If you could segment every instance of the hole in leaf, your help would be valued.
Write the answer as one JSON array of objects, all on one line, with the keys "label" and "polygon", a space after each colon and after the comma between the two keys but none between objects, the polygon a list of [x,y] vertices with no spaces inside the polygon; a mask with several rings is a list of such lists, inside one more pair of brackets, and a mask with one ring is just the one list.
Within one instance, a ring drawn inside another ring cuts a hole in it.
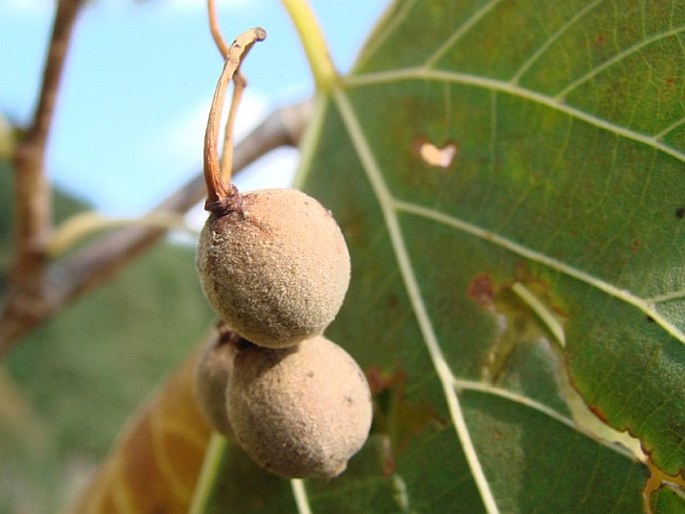
[{"label": "hole in leaf", "polygon": [[440,148],[433,144],[428,142],[422,142],[419,148],[419,154],[424,161],[429,165],[434,167],[447,168],[451,165],[457,153],[457,147],[454,143],[449,143]]}]

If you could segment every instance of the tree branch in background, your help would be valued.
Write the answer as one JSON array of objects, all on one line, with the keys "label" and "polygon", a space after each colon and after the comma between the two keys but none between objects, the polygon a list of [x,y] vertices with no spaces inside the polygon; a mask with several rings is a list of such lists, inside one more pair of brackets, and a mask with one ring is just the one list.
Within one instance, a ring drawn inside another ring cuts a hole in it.
[{"label": "tree branch in background", "polygon": [[[111,278],[122,268],[157,242],[168,230],[156,227],[130,226],[102,236],[75,253],[47,267],[45,282],[36,299],[41,302],[42,308],[36,311],[33,304],[25,304],[23,292],[12,287],[7,293],[0,315],[0,358],[6,355],[19,338],[57,314],[75,299]],[[311,114],[311,101],[276,110],[252,132],[236,146],[234,154],[236,173],[270,151],[283,146],[297,146]],[[148,215],[168,213],[182,214],[205,198],[206,190],[202,172],[155,207]]]},{"label": "tree branch in background", "polygon": [[42,292],[45,280],[45,250],[52,228],[52,202],[50,184],[44,172],[44,156],[65,61],[74,25],[83,0],[62,0],[57,4],[38,102],[32,122],[15,146],[13,158],[15,173],[15,251],[13,263],[8,276],[9,287],[14,290],[15,304],[20,307],[14,315],[30,318],[43,309]]}]

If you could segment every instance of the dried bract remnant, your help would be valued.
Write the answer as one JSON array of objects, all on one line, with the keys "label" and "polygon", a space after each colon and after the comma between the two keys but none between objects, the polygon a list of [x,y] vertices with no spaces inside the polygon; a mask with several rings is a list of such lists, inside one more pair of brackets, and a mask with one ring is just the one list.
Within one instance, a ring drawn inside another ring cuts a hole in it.
[{"label": "dried bract remnant", "polygon": [[209,302],[219,317],[246,339],[258,345],[274,348],[286,347],[323,332],[336,316],[342,304],[350,279],[350,258],[344,238],[333,216],[315,199],[295,189],[270,189],[243,194],[232,211],[210,215],[201,233],[196,261],[202,287]]},{"label": "dried bract remnant", "polygon": [[317,336],[290,348],[279,350],[250,346],[240,349],[236,356],[227,391],[228,415],[237,440],[250,456],[265,469],[289,478],[304,477],[335,477],[346,469],[348,460],[362,447],[368,436],[372,418],[372,406],[370,390],[365,376],[353,358],[340,347],[322,336]]}]

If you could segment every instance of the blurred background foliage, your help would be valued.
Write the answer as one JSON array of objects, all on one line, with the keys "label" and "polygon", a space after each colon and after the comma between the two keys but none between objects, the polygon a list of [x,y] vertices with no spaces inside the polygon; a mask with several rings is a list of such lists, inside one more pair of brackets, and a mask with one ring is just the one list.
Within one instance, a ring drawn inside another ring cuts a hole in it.
[{"label": "blurred background foliage", "polygon": [[[74,494],[107,451],[122,426],[139,405],[202,338],[214,319],[204,299],[195,275],[193,246],[168,239],[136,260],[112,280],[71,305],[55,319],[34,331],[18,345],[0,367],[0,513],[57,513]],[[12,168],[6,160],[0,160],[0,287],[4,287],[12,250]],[[55,190],[54,204],[56,223],[90,207],[82,201]]]}]

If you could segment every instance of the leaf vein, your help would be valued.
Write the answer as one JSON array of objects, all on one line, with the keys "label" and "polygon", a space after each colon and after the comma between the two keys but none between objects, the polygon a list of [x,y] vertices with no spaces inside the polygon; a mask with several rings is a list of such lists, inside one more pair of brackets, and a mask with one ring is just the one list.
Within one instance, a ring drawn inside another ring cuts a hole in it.
[{"label": "leaf vein", "polygon": [[530,398],[515,392],[490,384],[471,380],[461,379],[454,377],[453,380],[454,386],[459,391],[463,390],[472,391],[493,395],[521,405],[539,412],[577,431],[581,431],[571,418],[563,415],[548,406]]},{"label": "leaf vein", "polygon": [[446,39],[444,43],[425,61],[424,66],[427,68],[431,68],[449,49],[481,19],[495,7],[502,0],[491,0],[479,9],[468,19],[452,33],[450,37]]},{"label": "leaf vein", "polygon": [[475,482],[486,510],[490,514],[498,514],[499,510],[472,441],[461,407],[459,399],[453,386],[453,374],[442,352],[419,287],[402,234],[393,198],[387,186],[364,133],[348,99],[343,90],[336,90],[333,94],[334,99],[358,156],[380,206],[406,290],[409,298],[427,349],[436,371],[442,387],[453,424]]},{"label": "leaf vein", "polygon": [[637,459],[629,449],[621,445],[617,445],[610,441],[603,439],[599,439],[581,427],[572,419],[560,413],[548,406],[530,398],[520,394],[491,384],[453,377],[454,387],[461,391],[472,391],[495,396],[521,405],[534,410],[549,417],[576,432],[595,441],[616,452],[633,460]]},{"label": "leaf vein", "polygon": [[634,54],[643,48],[662,39],[678,35],[680,33],[685,32],[685,27],[678,27],[667,31],[658,33],[635,44],[618,53],[611,58],[596,66],[586,73],[568,85],[555,96],[556,99],[561,100],[568,96],[568,94],[603,71],[626,58]]},{"label": "leaf vein", "polygon": [[671,301],[680,299],[685,298],[685,290],[679,290],[666,293],[646,299],[646,302],[651,305],[654,306],[661,303],[666,303]]},{"label": "leaf vein", "polygon": [[488,241],[527,259],[542,265],[587,284],[613,297],[637,308],[651,318],[671,336],[685,345],[685,334],[661,315],[650,302],[635,295],[629,291],[615,286],[591,274],[497,234],[463,220],[448,215],[433,209],[410,203],[396,200],[394,204],[397,210],[409,213],[435,221]]},{"label": "leaf vein", "polygon": [[685,124],[685,115],[670,125],[665,128],[660,132],[653,136],[655,140],[659,140],[664,138],[668,134],[679,127]]},{"label": "leaf vein", "polygon": [[499,80],[464,73],[418,68],[414,67],[382,72],[372,73],[348,77],[344,82],[346,86],[357,87],[374,84],[379,84],[402,80],[415,80],[419,79],[428,80],[444,81],[501,92],[548,107],[611,133],[656,149],[680,161],[685,163],[685,153],[663,143],[656,138],[616,124],[571,106],[561,100]]},{"label": "leaf vein", "polygon": [[569,29],[573,26],[598,5],[604,2],[606,0],[596,0],[589,4],[575,14],[553,34],[531,55],[527,61],[523,63],[516,73],[511,77],[510,82],[517,85],[521,78],[536,61]]},{"label": "leaf vein", "polygon": [[290,479],[291,489],[294,497],[298,512],[298,514],[312,514],[312,511],[309,502],[308,496],[305,485],[304,481],[301,479]]},{"label": "leaf vein", "polygon": [[[355,67],[360,67],[371,58],[378,49],[384,44],[388,37],[395,33],[398,29],[397,27],[402,24],[418,0],[409,0],[402,6],[401,10],[394,14],[387,25],[379,24],[385,28],[382,32],[378,32],[373,39],[369,40],[364,46],[363,53],[355,65]],[[384,20],[391,11],[388,10],[383,16]]]}]

